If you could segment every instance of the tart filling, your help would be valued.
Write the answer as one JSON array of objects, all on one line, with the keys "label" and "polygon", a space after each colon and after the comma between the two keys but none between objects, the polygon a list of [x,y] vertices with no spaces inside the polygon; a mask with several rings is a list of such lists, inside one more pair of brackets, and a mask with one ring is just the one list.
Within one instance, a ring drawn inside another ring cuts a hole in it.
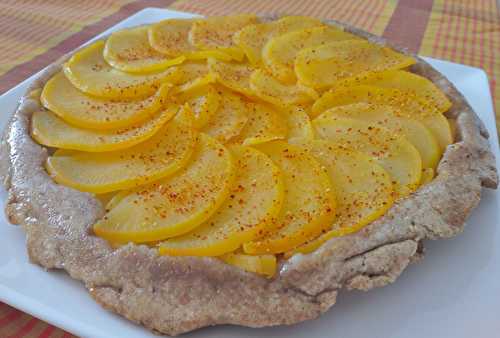
[{"label": "tart filling", "polygon": [[329,239],[354,233],[383,215],[397,200],[409,195],[432,178],[443,152],[453,141],[450,125],[444,114],[451,106],[449,99],[430,80],[408,71],[415,59],[311,18],[285,17],[273,22],[260,22],[250,14],[198,20],[168,20],[149,26],[118,32],[77,52],[44,87],[40,100],[46,109],[34,114],[31,123],[33,138],[42,145],[58,149],[47,159],[46,168],[55,181],[79,190],[93,193],[100,199],[112,197],[106,208],[106,213],[93,227],[94,233],[116,246],[132,243],[144,243],[157,249],[159,255],[212,256],[251,272],[272,277],[280,258],[314,251]]}]

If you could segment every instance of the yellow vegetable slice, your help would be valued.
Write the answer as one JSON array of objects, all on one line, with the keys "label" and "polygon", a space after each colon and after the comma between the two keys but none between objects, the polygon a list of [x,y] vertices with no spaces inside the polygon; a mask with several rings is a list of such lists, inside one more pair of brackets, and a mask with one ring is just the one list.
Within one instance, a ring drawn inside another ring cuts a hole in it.
[{"label": "yellow vegetable slice", "polygon": [[424,168],[434,168],[440,160],[441,152],[437,141],[430,131],[419,121],[403,117],[398,117],[390,106],[377,105],[361,102],[348,105],[339,106],[330,109],[321,114],[317,119],[326,118],[352,118],[362,120],[388,129],[398,134],[405,136],[415,147],[420,153],[422,160],[422,164]]},{"label": "yellow vegetable slice", "polygon": [[212,57],[221,60],[229,61],[233,58],[222,50],[199,50],[188,41],[190,41],[189,34],[193,24],[198,19],[168,19],[149,26],[148,32],[149,42],[152,48],[172,58],[184,56],[189,60],[202,60]]},{"label": "yellow vegetable slice", "polygon": [[332,107],[361,102],[390,106],[394,109],[397,114],[403,116],[418,118],[439,113],[428,102],[414,95],[395,88],[385,88],[368,85],[361,85],[344,88],[333,88],[322,95],[312,106],[312,116],[315,117],[324,111]]},{"label": "yellow vegetable slice", "polygon": [[288,143],[295,143],[299,140],[314,140],[314,131],[308,114],[307,113],[305,108],[298,106],[292,107],[283,111],[287,123],[288,129]]},{"label": "yellow vegetable slice", "polygon": [[182,55],[188,55],[196,51],[196,48],[189,43],[188,38],[192,25],[195,20],[191,19],[168,19],[156,23],[148,27],[148,36],[151,47],[157,51],[171,58],[176,58]]},{"label": "yellow vegetable slice", "polygon": [[84,129],[70,125],[49,111],[38,111],[33,114],[31,123],[32,127],[32,137],[39,143],[51,147],[84,151],[89,152],[98,152],[113,151],[128,148],[146,140],[154,135],[177,111],[176,107],[169,107],[150,120],[143,123],[135,124],[129,127],[113,130],[98,130]]},{"label": "yellow vegetable slice", "polygon": [[249,255],[238,253],[228,253],[220,257],[221,260],[228,264],[233,265],[242,269],[246,271],[251,272],[268,277],[269,278],[273,277],[276,272],[277,266],[277,261],[275,255]]},{"label": "yellow vegetable slice", "polygon": [[301,144],[305,148],[326,168],[335,190],[337,205],[337,216],[333,222],[331,229],[317,238],[293,250],[292,253],[308,253],[313,251],[330,238],[345,235],[359,230],[371,222],[379,218],[390,208],[394,201],[394,192],[390,175],[371,157],[358,151],[339,148],[332,142],[321,140],[316,140]]},{"label": "yellow vegetable slice", "polygon": [[422,173],[421,184],[422,185],[424,185],[430,183],[434,178],[434,169],[432,168],[424,168]]},{"label": "yellow vegetable slice", "polygon": [[299,82],[307,86],[315,88],[322,88],[332,86],[338,81],[356,77],[360,75],[379,71],[405,68],[415,63],[415,59],[395,51],[387,47],[381,46],[365,40],[346,40],[344,41],[337,41],[301,50],[296,56],[294,69]]},{"label": "yellow vegetable slice", "polygon": [[312,106],[312,117],[317,116],[324,111],[330,108],[337,106],[361,102],[365,102],[369,103],[389,106],[393,108],[396,115],[413,119],[420,121],[429,129],[436,139],[442,151],[453,142],[451,131],[449,124],[445,117],[436,110],[434,106],[429,103],[424,99],[413,94],[392,88],[384,88],[366,85],[361,85],[344,89],[332,90],[324,93]]},{"label": "yellow vegetable slice", "polygon": [[112,199],[116,196],[116,192],[109,192],[111,193],[97,194],[96,193],[95,198],[99,200],[104,207],[106,207]]},{"label": "yellow vegetable slice", "polygon": [[280,169],[263,153],[252,148],[243,146],[232,146],[230,150],[234,158],[236,177],[234,186],[231,190],[229,197],[211,218],[191,232],[185,235],[169,239],[161,243],[159,247],[160,254],[173,255],[204,256],[218,256],[236,250],[244,243],[254,239],[258,236],[259,232],[263,232],[268,223],[278,216],[284,199],[284,187]]},{"label": "yellow vegetable slice", "polygon": [[262,50],[269,39],[279,35],[312,27],[324,25],[320,20],[314,18],[303,16],[287,16],[278,20],[267,23],[260,23],[246,26],[239,31],[233,36],[233,40],[244,52],[250,62],[255,65],[260,64],[262,57]]},{"label": "yellow vegetable slice", "polygon": [[298,52],[304,48],[313,47],[334,41],[343,40],[356,39],[355,35],[342,31],[341,29],[328,26],[319,26],[296,31],[281,35],[273,38],[266,43],[262,52],[263,62],[272,75],[282,82],[289,83],[294,82],[296,78],[294,70],[294,63]]},{"label": "yellow vegetable slice", "polygon": [[239,61],[243,59],[244,55],[243,51],[233,43],[232,38],[235,32],[236,32],[248,25],[257,23],[258,19],[255,15],[250,15],[240,14],[242,15],[237,15],[218,17],[211,17],[204,20],[200,20],[193,23],[189,36],[189,42],[194,46],[200,50],[222,52]]},{"label": "yellow vegetable slice", "polygon": [[196,89],[192,89],[186,92],[180,92],[176,100],[182,103],[188,103],[193,111],[195,117],[194,126],[199,129],[207,125],[212,116],[215,114],[219,107],[221,99],[221,96],[213,86],[207,85],[209,86],[199,87]]},{"label": "yellow vegetable slice", "polygon": [[365,121],[346,118],[318,118],[312,121],[315,130],[319,137],[336,143],[338,146],[356,150],[363,152],[375,158],[382,167],[391,175],[396,191],[400,197],[406,196],[417,188],[420,182],[422,169],[422,163],[421,158],[416,148],[403,136],[397,135],[382,127],[371,124]]},{"label": "yellow vegetable slice", "polygon": [[64,73],[73,85],[80,90],[88,94],[100,97],[125,99],[134,98],[143,98],[154,94],[163,82],[174,83],[179,79],[179,74],[176,67],[171,67],[161,72],[146,74],[132,74],[120,71],[112,67],[103,59],[104,41],[97,41],[74,54],[64,66]]},{"label": "yellow vegetable slice", "polygon": [[94,225],[94,233],[112,242],[124,242],[131,241],[136,243],[157,241],[189,232],[207,220],[221,205],[227,197],[234,181],[234,166],[232,157],[228,149],[214,139],[204,134],[200,134],[199,142],[196,146],[190,163],[183,169],[174,175],[160,180],[147,186],[133,190],[119,201],[105,216]]},{"label": "yellow vegetable slice", "polygon": [[209,73],[209,69],[207,63],[205,62],[192,61],[188,61],[178,66],[179,72],[179,76],[180,78],[179,83],[184,84],[192,81],[198,78],[201,78],[205,76]]},{"label": "yellow vegetable slice", "polygon": [[259,66],[261,59],[261,52],[263,47],[270,37],[273,31],[273,27],[272,23],[260,23],[249,25],[236,32],[233,36],[233,41],[244,53],[248,59],[250,63],[254,66]]},{"label": "yellow vegetable slice", "polygon": [[205,126],[203,131],[209,135],[215,138],[219,141],[225,143],[231,139],[239,135],[245,126],[248,120],[248,114],[246,106],[240,97],[227,90],[221,88],[217,88],[217,92],[219,93],[221,99],[220,100],[218,109]]},{"label": "yellow vegetable slice", "polygon": [[245,253],[254,254],[285,252],[317,236],[323,231],[330,227],[335,216],[335,198],[333,194],[333,188],[328,176],[317,160],[301,148],[282,141],[275,141],[259,145],[258,149],[265,153],[279,166],[283,173],[286,194],[282,210],[275,224],[270,225],[269,235],[259,240],[245,243],[243,247]]},{"label": "yellow vegetable slice", "polygon": [[197,90],[200,88],[213,83],[216,82],[216,78],[214,74],[210,73],[209,69],[206,62],[189,61],[182,64],[183,65],[178,66],[180,75],[179,85],[174,92],[188,92],[192,90]]},{"label": "yellow vegetable slice", "polygon": [[448,145],[452,144],[454,140],[450,124],[447,118],[442,114],[433,114],[425,116],[416,118],[426,126],[431,132],[437,140],[441,150],[443,152],[445,151]]},{"label": "yellow vegetable slice", "polygon": [[214,74],[218,82],[224,86],[251,98],[256,97],[250,87],[249,79],[252,73],[256,69],[252,66],[245,63],[233,63],[218,61],[214,59],[208,59],[209,70]]},{"label": "yellow vegetable slice", "polygon": [[135,187],[171,175],[182,168],[187,164],[196,145],[197,134],[193,128],[193,118],[191,112],[184,109],[176,117],[170,121],[153,136],[146,141],[124,150],[103,153],[57,152],[47,160],[47,170],[56,182],[84,191],[96,193],[102,193]]},{"label": "yellow vegetable slice", "polygon": [[153,95],[143,100],[135,101],[131,101],[103,99],[87,95],[75,88],[62,72],[60,72],[50,79],[44,86],[41,96],[41,101],[44,106],[66,121],[70,123],[83,128],[100,129],[115,129],[125,127],[135,123],[143,121],[154,115],[164,104],[165,98],[170,89],[168,84],[162,85],[158,91]]},{"label": "yellow vegetable slice", "polygon": [[237,143],[241,143],[245,145],[253,145],[280,139],[285,139],[287,134],[287,127],[285,123],[283,123],[283,116],[270,105],[254,102],[245,102],[248,120],[241,132],[233,141]]},{"label": "yellow vegetable slice", "polygon": [[115,207],[121,200],[130,194],[130,191],[126,190],[120,190],[122,191],[107,193],[108,194],[114,194],[111,199],[107,202],[105,206],[105,210],[108,211]]},{"label": "yellow vegetable slice", "polygon": [[387,70],[389,71],[376,72],[356,77],[354,83],[359,85],[363,84],[386,88],[394,88],[402,91],[406,91],[423,98],[436,108],[440,112],[445,112],[452,106],[451,102],[447,97],[433,82],[426,78],[411,72],[399,70]]},{"label": "yellow vegetable slice", "polygon": [[183,92],[196,91],[208,85],[213,84],[216,82],[216,78],[214,74],[210,73],[203,76],[182,84],[175,88],[174,93],[177,92]]},{"label": "yellow vegetable slice", "polygon": [[113,33],[106,41],[103,53],[104,59],[113,67],[122,71],[134,73],[146,73],[154,71],[160,71],[172,66],[182,63],[185,59],[185,56],[178,56],[174,58],[169,58],[155,50],[150,46],[148,38],[148,26],[142,26],[134,28],[121,30]]},{"label": "yellow vegetable slice", "polygon": [[318,94],[314,89],[298,84],[283,84],[262,70],[258,69],[251,74],[249,81],[250,91],[263,100],[279,106],[287,106],[296,104],[305,103],[318,99]]}]

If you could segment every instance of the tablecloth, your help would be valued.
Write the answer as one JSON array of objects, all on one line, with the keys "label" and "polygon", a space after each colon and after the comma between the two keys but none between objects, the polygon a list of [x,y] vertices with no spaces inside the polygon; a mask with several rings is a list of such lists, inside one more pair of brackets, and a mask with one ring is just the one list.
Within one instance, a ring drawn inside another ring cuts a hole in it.
[{"label": "tablecloth", "polygon": [[[500,87],[496,85],[500,73],[500,4],[494,0],[201,0],[88,0],[0,0],[0,95],[4,92],[74,48],[106,29],[145,7],[162,7],[208,15],[219,15],[238,12],[294,14],[308,15],[339,20],[384,37],[421,55],[434,57],[481,68],[487,72],[497,114],[497,126],[500,126]],[[73,337],[72,335],[1,303],[0,304],[0,338],[46,338]]]}]

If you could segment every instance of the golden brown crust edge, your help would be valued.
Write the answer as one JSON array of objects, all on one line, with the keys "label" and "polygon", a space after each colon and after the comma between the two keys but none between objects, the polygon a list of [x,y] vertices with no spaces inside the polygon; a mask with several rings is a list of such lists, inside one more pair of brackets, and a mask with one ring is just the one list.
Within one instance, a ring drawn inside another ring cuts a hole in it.
[{"label": "golden brown crust edge", "polygon": [[[104,213],[101,204],[90,195],[56,184],[47,174],[43,166],[48,151],[31,140],[29,125],[31,114],[41,106],[27,94],[42,86],[61,66],[68,55],[43,71],[24,96],[5,131],[0,150],[0,168],[8,194],[5,212],[12,223],[22,225],[26,233],[28,253],[31,261],[47,268],[65,269],[73,278],[83,281],[93,298],[105,307],[155,331],[175,335],[209,325],[234,324],[255,327],[295,323],[317,317],[333,305],[338,291],[342,288],[366,290],[393,282],[410,262],[421,257],[421,240],[451,237],[462,231],[466,219],[479,202],[482,187],[496,188],[498,181],[494,157],[489,148],[486,129],[463,97],[448,80],[419,58],[413,71],[432,80],[451,98],[453,106],[448,116],[456,120],[458,134],[456,143],[448,147],[438,168],[436,179],[407,198],[395,204],[386,215],[355,234],[331,240],[314,253],[307,255],[296,255],[282,265],[279,275],[271,281],[240,270],[212,258],[158,257],[155,251],[145,246],[128,245],[114,251],[107,242],[90,234],[91,224]],[[387,44],[384,40],[356,29],[342,25],[349,31],[378,43]]]}]

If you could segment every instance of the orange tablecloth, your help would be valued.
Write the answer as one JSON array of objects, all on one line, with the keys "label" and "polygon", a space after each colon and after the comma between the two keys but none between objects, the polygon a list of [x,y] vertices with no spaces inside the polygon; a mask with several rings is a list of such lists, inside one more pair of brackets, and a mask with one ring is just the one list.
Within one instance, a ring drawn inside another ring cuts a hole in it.
[{"label": "orange tablecloth", "polygon": [[[208,15],[218,15],[237,12],[274,13],[310,15],[322,18],[331,18],[346,22],[378,35],[382,35],[396,43],[424,55],[482,68],[488,73],[497,112],[500,112],[500,88],[495,83],[500,74],[500,5],[494,0],[287,0],[182,0],[174,2],[170,0],[1,0],[0,5],[0,94],[4,92],[58,58],[104,30],[145,7],[166,7]],[[0,303],[0,337],[33,337],[42,338],[71,337],[71,335]],[[497,126],[500,126],[500,115],[497,113]]]}]

